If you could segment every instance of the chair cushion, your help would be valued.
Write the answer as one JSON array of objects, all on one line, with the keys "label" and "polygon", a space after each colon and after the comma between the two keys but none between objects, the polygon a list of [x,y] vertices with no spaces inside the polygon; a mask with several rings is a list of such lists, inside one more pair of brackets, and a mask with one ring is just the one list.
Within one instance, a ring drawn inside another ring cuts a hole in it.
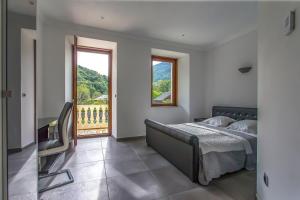
[{"label": "chair cushion", "polygon": [[53,139],[55,140],[50,140],[42,142],[41,141],[38,145],[38,151],[41,151],[50,149],[55,148],[60,146],[64,146],[62,145],[64,144],[57,139]]}]

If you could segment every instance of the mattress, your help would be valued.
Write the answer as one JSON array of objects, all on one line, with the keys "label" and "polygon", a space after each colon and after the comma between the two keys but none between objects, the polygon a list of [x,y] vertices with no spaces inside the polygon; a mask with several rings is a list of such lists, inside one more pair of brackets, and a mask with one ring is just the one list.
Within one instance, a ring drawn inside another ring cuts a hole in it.
[{"label": "mattress", "polygon": [[254,170],[256,169],[256,148],[257,142],[256,135],[230,130],[225,128],[215,127],[199,122],[197,123],[173,124],[167,126],[180,130],[187,132],[197,137],[199,141],[199,172],[198,179],[201,184],[205,185],[209,184],[212,179],[217,178],[224,174],[233,172],[241,170],[241,169]]}]

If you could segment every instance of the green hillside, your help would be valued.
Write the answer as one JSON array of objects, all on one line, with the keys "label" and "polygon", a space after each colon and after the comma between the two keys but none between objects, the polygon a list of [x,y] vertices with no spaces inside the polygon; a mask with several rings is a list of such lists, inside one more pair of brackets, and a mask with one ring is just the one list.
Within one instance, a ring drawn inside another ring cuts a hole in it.
[{"label": "green hillside", "polygon": [[82,66],[78,66],[77,71],[77,98],[78,104],[82,105],[91,104],[97,104],[101,103],[98,101],[93,100],[101,95],[107,95],[108,93],[108,78],[106,75],[102,75],[97,72],[93,70],[91,70]]},{"label": "green hillside", "polygon": [[[105,103],[98,100],[94,99],[100,96],[108,94],[108,78],[106,75],[102,75],[95,71],[79,65],[77,69],[77,100],[79,105],[83,105],[98,104]],[[171,90],[171,71],[170,64],[162,62],[154,66],[153,71],[153,86],[152,95],[154,99],[159,96],[163,93]]]},{"label": "green hillside", "polygon": [[170,63],[164,62],[162,62],[153,66],[153,74],[152,93],[152,98],[154,99],[166,92],[171,91],[171,67]]},{"label": "green hillside", "polygon": [[164,62],[162,62],[153,66],[153,81],[155,82],[161,80],[170,80],[171,78],[171,67],[170,63]]}]

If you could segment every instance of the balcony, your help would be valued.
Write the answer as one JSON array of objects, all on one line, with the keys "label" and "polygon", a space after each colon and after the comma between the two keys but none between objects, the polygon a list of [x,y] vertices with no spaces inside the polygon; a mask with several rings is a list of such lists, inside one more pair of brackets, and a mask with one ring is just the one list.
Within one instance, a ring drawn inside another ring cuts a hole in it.
[{"label": "balcony", "polygon": [[107,135],[108,131],[109,116],[109,109],[107,104],[102,104],[104,105],[77,105],[77,134],[80,138],[81,137],[96,135]]}]

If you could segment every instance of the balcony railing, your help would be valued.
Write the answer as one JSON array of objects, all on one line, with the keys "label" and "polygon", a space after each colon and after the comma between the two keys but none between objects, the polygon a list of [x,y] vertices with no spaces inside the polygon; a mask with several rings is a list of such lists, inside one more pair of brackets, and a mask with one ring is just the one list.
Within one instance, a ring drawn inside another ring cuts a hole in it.
[{"label": "balcony railing", "polygon": [[108,109],[108,105],[107,104],[105,105],[77,105],[77,129],[80,130],[103,129],[108,129],[109,115]]}]

